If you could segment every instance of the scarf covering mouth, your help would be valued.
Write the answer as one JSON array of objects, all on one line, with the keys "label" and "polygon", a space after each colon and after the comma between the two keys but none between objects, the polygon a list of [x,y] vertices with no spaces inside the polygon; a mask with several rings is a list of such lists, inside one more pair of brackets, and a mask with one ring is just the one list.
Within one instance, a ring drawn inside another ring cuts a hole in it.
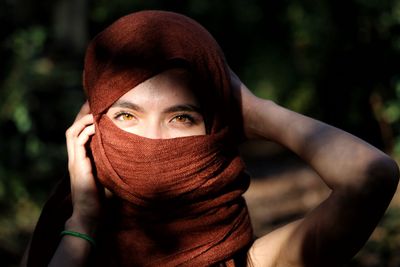
[{"label": "scarf covering mouth", "polygon": [[244,200],[242,195],[249,185],[249,178],[244,172],[244,166],[233,144],[227,137],[227,131],[223,130],[215,134],[167,139],[150,139],[132,134],[119,129],[107,116],[102,116],[97,125],[98,132],[91,143],[97,174],[100,182],[117,196],[112,203],[108,213],[106,227],[98,236],[100,247],[105,253],[98,254],[97,263],[117,266],[208,266],[231,258],[249,244],[252,238],[251,226]]},{"label": "scarf covering mouth", "polygon": [[[86,53],[83,77],[84,88],[95,120],[96,133],[89,144],[93,158],[95,174],[101,184],[113,192],[114,196],[107,204],[105,220],[96,236],[98,245],[92,254],[92,266],[211,266],[219,264],[232,266],[234,257],[248,248],[253,238],[251,225],[245,201],[242,196],[249,186],[249,177],[244,170],[244,165],[238,153],[237,144],[242,138],[240,110],[233,99],[229,70],[221,49],[211,35],[195,21],[183,15],[164,11],[142,11],[122,17],[96,36],[89,45]],[[151,139],[135,135],[119,129],[105,114],[108,108],[123,95],[139,84],[167,69],[183,66],[190,71],[201,85],[195,89],[200,98],[207,99],[206,108],[210,130],[208,135],[161,139]],[[28,266],[46,266],[60,242],[59,234],[63,229],[65,221],[71,216],[72,208],[68,181],[60,184],[45,206],[34,233],[28,259]]]}]

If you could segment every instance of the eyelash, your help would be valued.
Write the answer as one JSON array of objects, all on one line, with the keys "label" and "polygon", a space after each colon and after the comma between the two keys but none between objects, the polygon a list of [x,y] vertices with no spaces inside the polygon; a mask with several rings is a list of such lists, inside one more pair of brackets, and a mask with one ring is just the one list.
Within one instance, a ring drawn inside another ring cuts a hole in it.
[{"label": "eyelash", "polygon": [[[172,119],[169,121],[171,122],[174,120],[180,118],[189,120],[187,122],[183,122],[181,123],[188,124],[195,124],[197,123],[197,119],[193,116],[191,114],[185,113],[181,113],[183,114],[178,114],[174,115]],[[125,111],[120,111],[114,114],[114,119],[116,120],[120,120],[120,117],[125,115],[126,116],[132,116],[134,119],[135,117],[132,113]]]},{"label": "eyelash", "polygon": [[[185,114],[179,114],[174,116],[171,120],[172,122],[175,119],[181,118],[186,119],[190,122],[188,123],[194,124],[192,123],[196,123],[196,120],[192,115],[184,113]],[[185,122],[183,123],[187,123],[189,122]]]},{"label": "eyelash", "polygon": [[126,115],[134,117],[134,115],[128,112],[124,111],[120,111],[118,112],[114,115],[114,119],[119,120],[119,119],[122,115]]}]

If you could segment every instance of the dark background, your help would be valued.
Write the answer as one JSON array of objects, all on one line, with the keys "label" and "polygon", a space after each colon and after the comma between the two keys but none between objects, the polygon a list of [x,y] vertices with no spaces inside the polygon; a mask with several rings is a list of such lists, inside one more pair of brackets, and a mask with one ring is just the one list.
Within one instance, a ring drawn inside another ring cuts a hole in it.
[{"label": "dark background", "polygon": [[[254,93],[262,97],[271,99],[286,107],[319,119],[357,135],[398,159],[400,155],[400,74],[399,70],[400,48],[400,0],[349,0],[345,1],[311,0],[298,1],[248,0],[215,1],[209,0],[175,0],[171,1],[153,0],[97,0],[41,0],[1,0],[0,5],[0,183],[0,257],[2,266],[16,266],[34,226],[43,203],[57,180],[66,175],[66,155],[64,134],[84,100],[81,83],[83,55],[88,41],[97,33],[120,16],[143,9],[160,9],[180,12],[197,20],[211,32],[223,48],[230,66]],[[400,266],[400,259],[395,255],[400,254],[400,204],[395,203],[388,211],[379,229],[378,237],[368,243],[361,254],[353,261],[351,266]]]}]

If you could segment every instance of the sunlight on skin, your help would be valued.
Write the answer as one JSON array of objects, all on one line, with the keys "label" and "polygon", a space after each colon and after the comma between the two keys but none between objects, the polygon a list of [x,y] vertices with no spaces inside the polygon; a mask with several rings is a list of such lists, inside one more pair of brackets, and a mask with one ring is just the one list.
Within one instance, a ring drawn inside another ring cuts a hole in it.
[{"label": "sunlight on skin", "polygon": [[126,93],[111,106],[107,112],[107,116],[120,128],[128,132],[141,136],[154,139],[164,139],[187,136],[202,135],[206,134],[203,116],[200,112],[200,106],[189,86],[187,74],[184,70],[177,69],[173,69],[161,73],[149,79],[138,85]]}]

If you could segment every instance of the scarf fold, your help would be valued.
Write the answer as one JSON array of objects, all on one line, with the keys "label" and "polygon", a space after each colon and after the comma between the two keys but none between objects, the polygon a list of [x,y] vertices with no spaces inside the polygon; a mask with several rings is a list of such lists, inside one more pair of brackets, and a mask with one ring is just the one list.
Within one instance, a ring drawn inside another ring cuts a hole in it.
[{"label": "scarf fold", "polygon": [[[91,148],[99,181],[115,194],[115,200],[106,217],[112,219],[108,221],[107,228],[114,230],[101,231],[100,243],[105,244],[106,254],[99,253],[97,261],[103,263],[112,258],[115,266],[156,266],[160,264],[164,266],[190,265],[207,266],[230,258],[250,242],[252,237],[250,222],[242,195],[249,186],[249,178],[244,171],[244,166],[236,148],[229,139],[226,130],[222,130],[218,134],[167,139],[150,139],[132,134],[119,129],[107,116],[102,115],[96,125],[97,132],[91,143]],[[109,250],[110,244],[113,250]]]},{"label": "scarf fold", "polygon": [[[84,87],[95,121],[96,133],[89,144],[93,158],[95,175],[101,184],[112,191],[115,196],[107,203],[106,216],[96,237],[98,245],[91,258],[93,266],[209,266],[221,263],[231,266],[238,253],[244,254],[252,241],[252,230],[246,204],[242,196],[249,184],[249,176],[245,173],[243,163],[238,154],[237,143],[242,140],[242,130],[240,110],[233,98],[229,70],[221,49],[211,35],[195,21],[185,16],[165,11],[143,11],[128,15],[118,20],[95,37],[89,45],[86,53],[83,80]],[[141,137],[121,130],[104,114],[110,106],[124,94],[142,82],[163,71],[177,66],[186,68],[193,75],[200,86],[194,88],[197,96],[204,100],[210,132],[206,135],[157,140]],[[62,183],[46,204],[34,232],[28,259],[28,266],[47,266],[59,243],[59,234],[72,211],[69,183]]]}]

